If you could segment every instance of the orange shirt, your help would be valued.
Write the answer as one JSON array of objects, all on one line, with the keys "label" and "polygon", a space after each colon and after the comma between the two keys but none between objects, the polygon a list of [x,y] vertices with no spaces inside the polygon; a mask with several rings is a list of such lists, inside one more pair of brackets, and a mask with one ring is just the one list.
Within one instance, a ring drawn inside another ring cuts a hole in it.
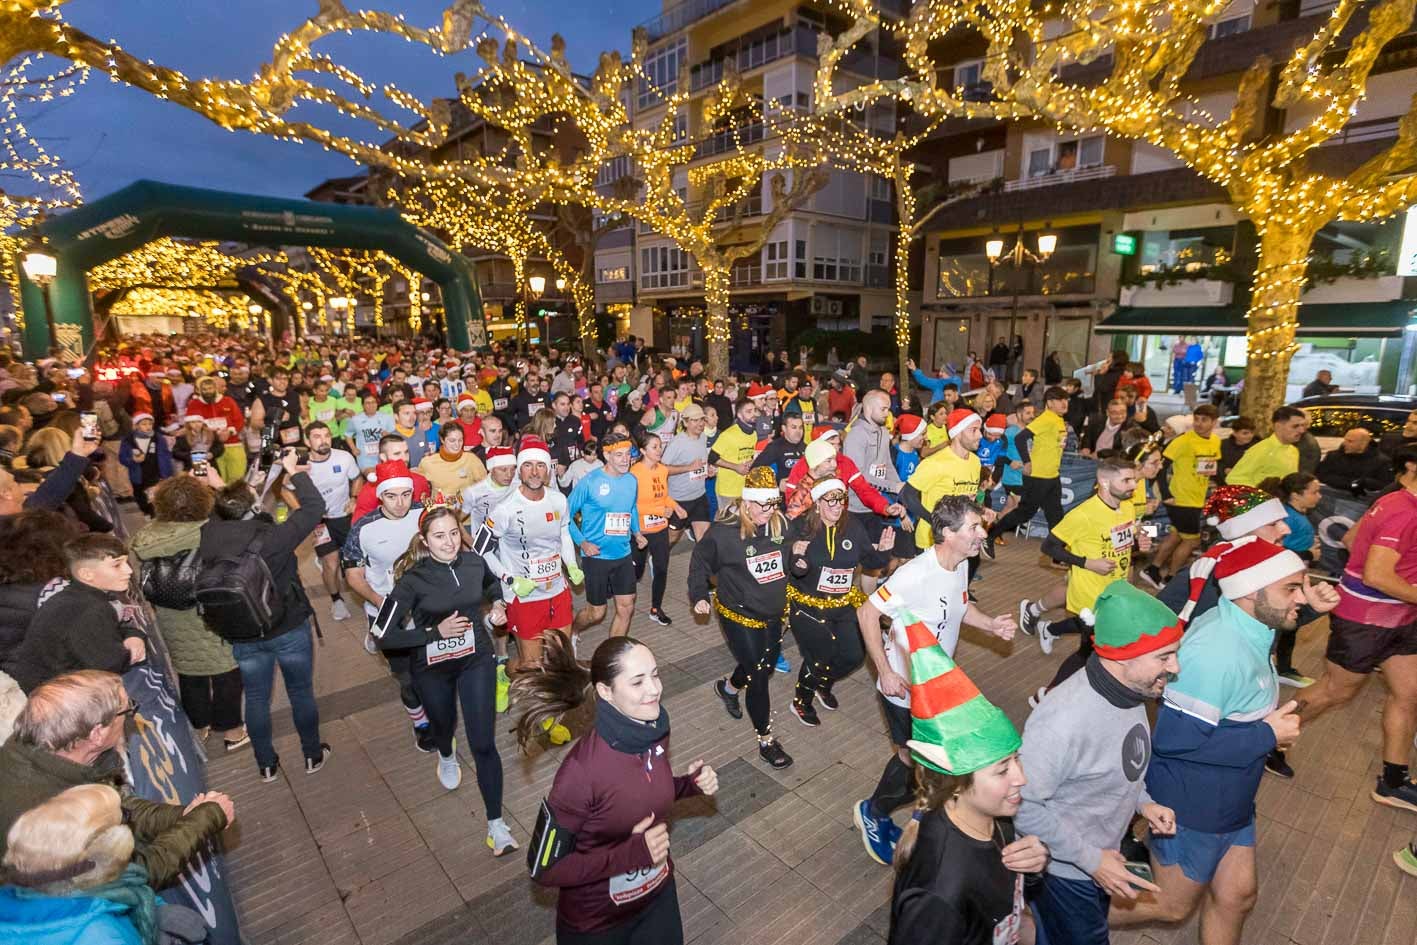
[{"label": "orange shirt", "polygon": [[637,481],[637,510],[640,517],[640,532],[653,533],[664,530],[668,525],[668,518],[673,507],[673,503],[668,494],[668,477],[667,468],[662,462],[650,470],[643,461],[634,464],[630,471]]}]

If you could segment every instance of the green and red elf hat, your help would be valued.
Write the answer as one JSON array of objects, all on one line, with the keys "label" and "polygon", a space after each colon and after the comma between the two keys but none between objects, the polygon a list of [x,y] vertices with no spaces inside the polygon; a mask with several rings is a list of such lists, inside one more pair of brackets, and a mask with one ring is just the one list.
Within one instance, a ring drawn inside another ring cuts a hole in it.
[{"label": "green and red elf hat", "polygon": [[949,775],[964,775],[1000,761],[1019,750],[1022,742],[1018,731],[1003,712],[987,700],[959,666],[944,652],[933,632],[909,612],[902,612],[899,617],[905,625],[910,651],[911,710],[913,718],[912,737],[906,744],[917,762],[932,770]]},{"label": "green and red elf hat", "polygon": [[1169,607],[1124,580],[1118,580],[1107,586],[1098,597],[1094,611],[1084,610],[1080,617],[1094,625],[1093,636],[1095,652],[1102,658],[1120,661],[1129,660],[1177,642],[1184,634],[1184,622]]}]

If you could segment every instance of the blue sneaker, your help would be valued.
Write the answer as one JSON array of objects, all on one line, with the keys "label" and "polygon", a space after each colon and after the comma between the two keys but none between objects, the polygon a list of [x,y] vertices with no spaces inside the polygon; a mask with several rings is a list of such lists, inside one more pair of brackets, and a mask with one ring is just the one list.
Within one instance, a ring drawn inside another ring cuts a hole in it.
[{"label": "blue sneaker", "polygon": [[895,847],[901,832],[890,818],[877,818],[871,815],[869,808],[870,800],[859,801],[853,810],[853,819],[861,834],[864,848],[871,858],[882,865],[891,866]]},{"label": "blue sneaker", "polygon": [[787,674],[791,672],[791,664],[786,657],[780,654],[775,665],[775,671],[778,673]]}]

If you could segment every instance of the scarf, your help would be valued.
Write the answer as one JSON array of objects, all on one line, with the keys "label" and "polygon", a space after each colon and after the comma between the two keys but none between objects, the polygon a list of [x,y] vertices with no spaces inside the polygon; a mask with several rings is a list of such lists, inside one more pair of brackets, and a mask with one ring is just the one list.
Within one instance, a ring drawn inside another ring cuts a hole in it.
[{"label": "scarf", "polygon": [[158,901],[155,893],[148,883],[147,872],[143,867],[130,863],[116,879],[102,885],[61,894],[45,893],[19,886],[11,887],[17,898],[88,898],[103,899],[127,907],[127,915],[144,945],[155,945],[158,939]]},{"label": "scarf", "polygon": [[1093,654],[1088,657],[1085,669],[1089,683],[1094,690],[1113,706],[1124,709],[1133,708],[1143,704],[1146,699],[1128,688],[1103,667],[1099,656]]},{"label": "scarf", "polygon": [[669,733],[669,722],[667,712],[662,706],[659,717],[651,724],[628,717],[608,702],[597,696],[595,723],[596,731],[611,748],[619,752],[638,755],[648,751],[653,745],[667,737]]}]

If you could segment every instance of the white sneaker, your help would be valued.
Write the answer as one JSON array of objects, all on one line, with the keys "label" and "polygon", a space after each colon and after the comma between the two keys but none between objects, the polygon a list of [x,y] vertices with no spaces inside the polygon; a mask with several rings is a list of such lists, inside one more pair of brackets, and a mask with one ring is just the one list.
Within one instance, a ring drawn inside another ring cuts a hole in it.
[{"label": "white sneaker", "polygon": [[1029,696],[1027,700],[1030,708],[1037,708],[1039,704],[1046,695],[1048,691],[1047,686],[1040,686],[1035,693]]},{"label": "white sneaker", "polygon": [[331,615],[334,620],[339,621],[344,621],[349,619],[351,615],[347,605],[342,599],[337,599],[333,601],[331,609]]},{"label": "white sneaker", "polygon": [[502,856],[507,853],[519,849],[518,845],[513,837],[509,828],[502,817],[488,822],[488,834],[486,840],[488,847],[492,849],[494,856]]},{"label": "white sneaker", "polygon": [[1037,624],[1037,636],[1039,645],[1042,652],[1047,655],[1052,653],[1057,636],[1049,631],[1050,622],[1041,620]]},{"label": "white sneaker", "polygon": [[461,766],[454,751],[451,756],[445,757],[439,754],[438,761],[438,778],[443,787],[448,790],[454,790],[460,785],[461,777]]},{"label": "white sneaker", "polygon": [[376,655],[378,652],[378,647],[372,633],[366,632],[363,645],[366,652],[370,655]]}]

